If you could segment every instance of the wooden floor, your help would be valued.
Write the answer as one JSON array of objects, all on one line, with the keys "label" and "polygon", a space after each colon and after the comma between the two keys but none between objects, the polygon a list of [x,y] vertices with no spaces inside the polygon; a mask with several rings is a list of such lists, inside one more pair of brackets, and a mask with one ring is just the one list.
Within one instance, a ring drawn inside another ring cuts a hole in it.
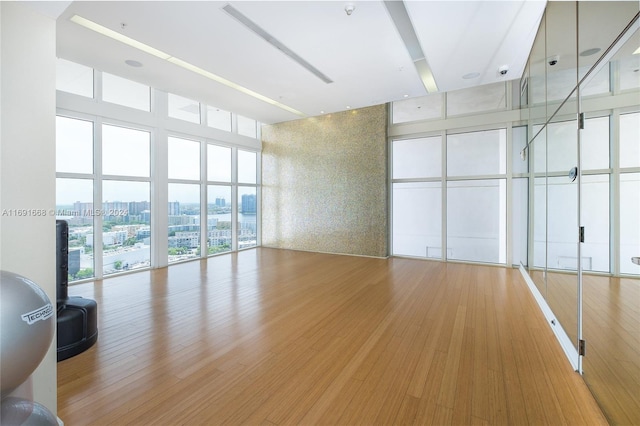
[{"label": "wooden floor", "polygon": [[68,425],[100,424],[131,425],[304,424],[340,425],[435,424],[554,424],[606,424],[606,420],[581,377],[572,370],[517,269],[400,259],[376,259],[261,248],[70,287],[69,294],[97,299],[99,312],[99,340],[90,350],[58,364],[58,416]]}]

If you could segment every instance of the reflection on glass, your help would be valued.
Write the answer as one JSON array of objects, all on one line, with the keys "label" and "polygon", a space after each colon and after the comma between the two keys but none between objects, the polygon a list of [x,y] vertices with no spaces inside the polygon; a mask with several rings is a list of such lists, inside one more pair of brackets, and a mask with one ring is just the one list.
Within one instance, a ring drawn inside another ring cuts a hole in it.
[{"label": "reflection on glass", "polygon": [[512,156],[512,170],[514,174],[528,172],[528,162],[529,152],[526,150],[524,160],[521,156],[522,150],[526,147],[527,141],[527,127],[525,126],[512,127],[512,139],[513,143]]},{"label": "reflection on glass", "polygon": [[86,97],[93,98],[93,69],[82,65],[59,58],[56,64],[56,89],[62,91]]},{"label": "reflection on glass", "polygon": [[231,251],[232,247],[232,211],[231,186],[215,185],[208,185],[207,192],[208,201],[207,212],[207,237],[208,255]]},{"label": "reflection on glass", "polygon": [[640,167],[640,113],[633,113],[631,114],[624,114],[620,115],[620,151],[619,162],[620,168],[636,167]]},{"label": "reflection on glass", "polygon": [[[579,65],[575,54],[565,54],[565,52],[573,52],[577,43],[577,24],[575,19],[578,7],[578,2],[548,2],[546,9],[546,28],[543,36],[545,45],[545,56],[540,58],[545,69],[545,74],[541,74],[545,80],[538,88],[545,89],[547,106],[546,115],[548,119],[558,106],[554,101],[560,101],[570,97],[575,100],[576,94],[575,89],[578,82],[577,70]],[[550,59],[557,59],[556,64]]]},{"label": "reflection on glass", "polygon": [[238,189],[238,249],[242,249],[257,246],[257,187],[244,187],[240,186]]},{"label": "reflection on glass", "polygon": [[582,177],[582,192],[581,209],[582,224],[585,228],[585,241],[582,245],[581,255],[583,260],[582,267],[584,271],[610,272],[610,259],[609,255],[610,245],[610,228],[609,213],[610,209],[609,198],[609,174],[602,175],[587,175]]},{"label": "reflection on glass", "polygon": [[392,144],[393,154],[393,179],[414,178],[441,177],[442,171],[442,137],[433,137],[402,140],[394,140]]},{"label": "reflection on glass", "polygon": [[58,116],[56,118],[56,172],[79,173],[84,173],[91,174],[93,171],[93,122]]},{"label": "reflection on glass", "polygon": [[231,182],[231,148],[211,144],[207,144],[207,180],[211,182]]},{"label": "reflection on glass", "polygon": [[[609,68],[608,66],[604,66],[597,72],[590,77],[586,85],[580,87],[580,95],[584,97],[607,94],[610,90],[610,81]],[[585,67],[581,66],[580,71],[579,71],[581,75],[589,70]]]},{"label": "reflection on glass", "polygon": [[200,142],[172,137],[168,137],[168,175],[169,179],[200,180]]},{"label": "reflection on glass", "polygon": [[199,102],[170,93],[168,95],[168,115],[170,117],[190,122],[200,124],[200,106]]},{"label": "reflection on glass", "polygon": [[145,111],[150,111],[150,87],[136,82],[103,72],[102,75],[102,98],[104,101]]},{"label": "reflection on glass", "polygon": [[506,172],[506,129],[498,129],[493,130],[447,135],[447,176],[465,176],[503,174]]},{"label": "reflection on glass", "polygon": [[169,201],[168,210],[168,255],[169,263],[200,257],[200,184],[169,183],[168,188],[168,197]]},{"label": "reflection on glass", "polygon": [[[104,275],[130,270],[150,267],[151,225],[150,182],[144,182],[108,180],[104,180],[102,189],[103,193],[102,211],[103,225],[102,239],[103,251],[103,271]],[[93,238],[90,243],[93,245]]]},{"label": "reflection on glass", "polygon": [[412,182],[410,183],[393,183],[393,220],[392,227],[393,255],[402,255],[443,259],[442,248],[442,184],[438,182]]},{"label": "reflection on glass", "polygon": [[573,121],[567,121],[551,123],[535,139],[534,162],[535,172],[545,172],[545,164],[549,172],[568,172],[572,167],[577,166],[577,123],[574,119]]},{"label": "reflection on glass", "polygon": [[506,264],[506,179],[489,179],[483,180],[447,181],[447,258],[451,259]]},{"label": "reflection on glass", "polygon": [[640,85],[640,72],[638,71],[640,68],[640,55],[636,54],[637,55],[631,55],[622,58],[615,63],[618,70],[618,77],[619,89],[620,91],[637,90]]},{"label": "reflection on glass", "polygon": [[549,177],[547,189],[548,204],[547,219],[548,232],[547,251],[547,267],[552,269],[577,270],[577,232],[578,228],[577,209],[577,182],[571,182],[569,177]]},{"label": "reflection on glass", "polygon": [[[529,75],[527,83],[529,104],[534,107],[543,105],[546,101],[545,82],[547,61],[546,60],[546,41],[544,36],[546,32],[546,16],[544,16],[540,24],[529,58]],[[546,108],[539,107],[531,109],[530,116],[531,120],[535,123],[539,123],[542,119],[546,122]]]},{"label": "reflection on glass", "polygon": [[547,142],[546,147],[547,149],[546,154],[547,168],[548,172],[561,172],[568,173],[571,168],[578,165],[577,162],[577,121],[573,120],[563,122],[551,123],[547,126],[546,133]]},{"label": "reflection on glass", "polygon": [[232,127],[231,114],[230,112],[222,110],[218,108],[207,106],[207,125],[211,127],[229,132],[231,132]]},{"label": "reflection on glass", "polygon": [[633,274],[640,275],[640,266],[631,262],[630,258],[640,256],[640,218],[640,186],[640,173],[625,173],[620,175],[620,272],[624,274]]},{"label": "reflection on glass", "polygon": [[512,221],[511,250],[512,264],[517,265],[521,264],[527,267],[528,263],[527,257],[528,237],[528,186],[529,182],[528,178],[514,178],[512,181]]},{"label": "reflection on glass", "polygon": [[534,267],[545,268],[547,257],[546,253],[547,227],[546,204],[546,193],[547,189],[546,184],[546,178],[534,178],[533,223],[533,261]]},{"label": "reflection on glass", "polygon": [[104,124],[102,128],[102,171],[104,175],[114,175],[125,176],[146,177],[150,177],[150,132]]},{"label": "reflection on glass", "polygon": [[57,178],[56,183],[56,219],[65,220],[69,226],[69,241],[68,274],[69,282],[90,278],[94,277],[94,268],[93,245],[89,243],[93,240],[93,222],[94,216],[93,201],[93,180],[87,179],[69,179]]},{"label": "reflection on glass", "polygon": [[253,184],[257,183],[257,156],[256,152],[245,151],[243,150],[238,150],[238,161],[237,159],[238,167],[238,182],[240,183]]},{"label": "reflection on glass", "polygon": [[608,116],[604,117],[593,118],[585,120],[585,127],[581,134],[581,158],[583,170],[609,169],[609,157],[610,146],[609,139],[610,129]]},{"label": "reflection on glass", "polygon": [[534,140],[529,145],[528,154],[532,160],[533,170],[536,175],[538,175],[546,173],[546,163],[547,159],[546,154],[546,129],[539,125],[532,126],[532,135],[536,135]]}]

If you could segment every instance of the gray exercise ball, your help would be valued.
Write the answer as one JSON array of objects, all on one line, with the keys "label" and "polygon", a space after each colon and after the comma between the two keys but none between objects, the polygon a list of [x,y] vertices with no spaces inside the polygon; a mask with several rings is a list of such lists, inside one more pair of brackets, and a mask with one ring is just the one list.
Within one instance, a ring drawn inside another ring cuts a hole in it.
[{"label": "gray exercise ball", "polygon": [[0,395],[3,399],[28,379],[43,359],[51,344],[54,334],[56,323],[56,312],[45,292],[36,284],[27,278],[8,271],[0,271],[0,322],[1,326],[0,361]]},{"label": "gray exercise ball", "polygon": [[43,405],[37,402],[25,399],[13,397],[7,397],[1,401],[0,408],[0,424],[4,426],[58,426],[57,417]]}]

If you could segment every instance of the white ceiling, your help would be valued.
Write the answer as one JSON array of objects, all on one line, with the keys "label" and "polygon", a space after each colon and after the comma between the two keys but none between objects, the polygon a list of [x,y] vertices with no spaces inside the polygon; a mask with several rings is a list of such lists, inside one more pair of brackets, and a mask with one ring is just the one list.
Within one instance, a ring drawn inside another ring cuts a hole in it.
[{"label": "white ceiling", "polygon": [[[174,56],[311,116],[384,103],[409,97],[425,96],[427,92],[383,1],[88,1],[71,3],[57,19],[57,52],[60,57],[178,94],[267,123],[272,123],[301,118],[296,115],[85,28],[69,20],[74,15],[78,15]],[[439,92],[521,78],[545,5],[546,1],[510,1],[404,1],[405,6],[425,57],[433,72]],[[228,3],[333,81],[326,83],[242,25],[222,9]],[[137,60],[145,66],[137,68],[126,65],[124,60]],[[356,8],[349,17],[345,11],[347,3]],[[504,77],[497,71],[503,65],[510,69]],[[468,73],[480,73],[476,79],[462,79]]]}]

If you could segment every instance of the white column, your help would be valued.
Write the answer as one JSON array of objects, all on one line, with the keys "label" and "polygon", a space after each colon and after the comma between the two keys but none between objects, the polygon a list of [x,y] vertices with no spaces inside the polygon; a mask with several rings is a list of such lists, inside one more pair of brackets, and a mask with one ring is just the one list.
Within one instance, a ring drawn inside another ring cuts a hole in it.
[{"label": "white column", "polygon": [[[8,213],[0,215],[0,269],[10,271],[27,277],[42,287],[54,305],[56,300],[55,186],[56,44],[56,20],[40,14],[30,7],[19,2],[0,2],[0,38],[1,42],[0,77],[1,110],[0,129],[0,211]],[[32,396],[34,400],[44,405],[53,413],[57,412],[56,335],[41,364],[31,376]],[[19,216],[9,214],[15,209],[26,209],[33,213]]]}]

